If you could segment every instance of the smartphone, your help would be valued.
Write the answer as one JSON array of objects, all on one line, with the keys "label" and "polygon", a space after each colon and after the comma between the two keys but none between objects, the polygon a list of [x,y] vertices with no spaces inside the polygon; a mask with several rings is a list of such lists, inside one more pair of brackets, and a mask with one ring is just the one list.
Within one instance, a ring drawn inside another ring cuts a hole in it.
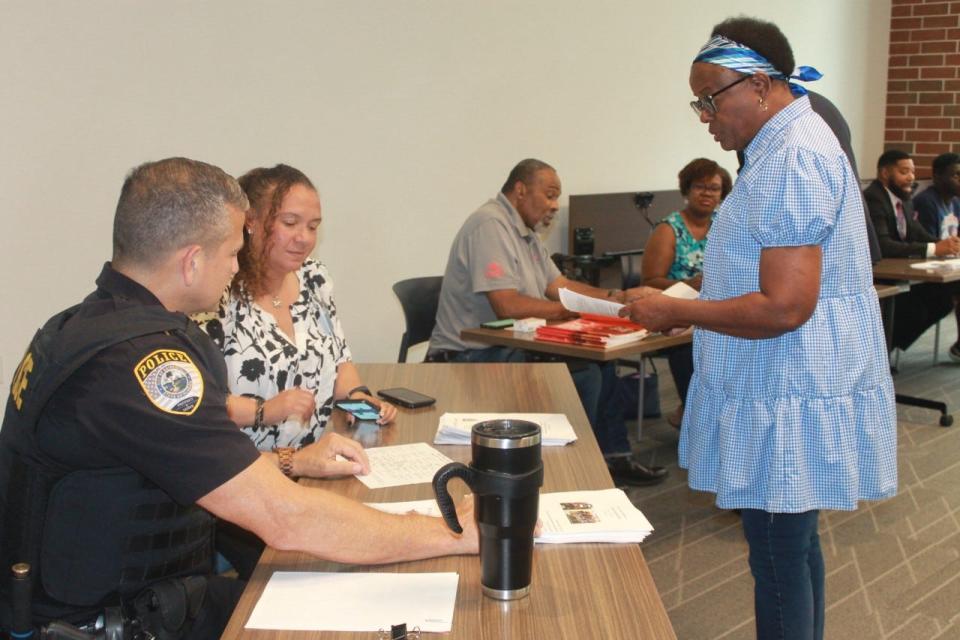
[{"label": "smartphone", "polygon": [[514,319],[509,318],[507,319],[503,319],[485,322],[481,323],[481,328],[496,329],[500,329],[512,327],[514,323]]},{"label": "smartphone", "polygon": [[375,421],[379,419],[380,415],[379,408],[368,401],[364,400],[354,400],[339,400],[334,403],[335,408],[348,412],[357,419],[363,421]]},{"label": "smartphone", "polygon": [[437,399],[406,388],[391,388],[378,391],[378,396],[384,399],[403,407],[414,408],[429,406],[435,403]]}]

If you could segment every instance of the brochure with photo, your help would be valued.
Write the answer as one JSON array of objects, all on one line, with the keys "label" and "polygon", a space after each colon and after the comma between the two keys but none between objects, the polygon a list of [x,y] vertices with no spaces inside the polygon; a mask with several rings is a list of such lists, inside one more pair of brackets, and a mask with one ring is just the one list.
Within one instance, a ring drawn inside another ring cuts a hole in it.
[{"label": "brochure with photo", "polygon": [[[541,493],[539,511],[542,527],[541,535],[534,542],[545,544],[581,543],[640,543],[653,531],[653,527],[641,511],[634,506],[622,490],[613,488],[604,490]],[[367,503],[371,507],[390,513],[400,514],[414,512],[439,518],[440,514],[435,499],[407,502],[385,503]]]}]

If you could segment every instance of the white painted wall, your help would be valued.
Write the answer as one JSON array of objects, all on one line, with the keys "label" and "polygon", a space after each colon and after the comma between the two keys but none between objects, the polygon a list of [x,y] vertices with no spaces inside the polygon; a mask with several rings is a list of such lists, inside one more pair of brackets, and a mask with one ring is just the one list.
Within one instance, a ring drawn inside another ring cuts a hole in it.
[{"label": "white painted wall", "polygon": [[[4,329],[0,335],[3,381],[7,383],[31,334],[45,318],[86,294],[110,250],[112,213],[125,171],[143,161],[181,154],[215,163],[234,173],[282,161],[304,169],[321,191],[325,217],[316,256],[329,264],[337,285],[337,299],[357,361],[394,361],[404,322],[389,285],[400,278],[442,273],[450,241],[464,218],[497,189],[516,160],[534,155],[558,167],[566,194],[673,188],[677,170],[694,156],[715,157],[732,170],[736,160],[713,144],[689,108],[688,65],[714,23],[733,14],[755,15],[779,23],[793,44],[798,63],[816,66],[826,75],[815,87],[837,103],[850,122],[856,151],[866,174],[881,151],[890,0],[592,1],[527,0],[523,2],[460,0],[249,1],[0,0],[0,208],[4,231],[0,236]],[[552,249],[565,248],[565,214],[547,238]]]}]

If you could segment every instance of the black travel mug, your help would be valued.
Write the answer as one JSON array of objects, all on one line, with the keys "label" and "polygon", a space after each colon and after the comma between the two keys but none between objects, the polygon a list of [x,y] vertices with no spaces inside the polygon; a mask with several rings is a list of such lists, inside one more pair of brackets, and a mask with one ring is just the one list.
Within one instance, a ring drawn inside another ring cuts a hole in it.
[{"label": "black travel mug", "polygon": [[531,581],[534,532],[538,516],[539,490],[543,483],[540,427],[532,422],[517,420],[494,420],[477,423],[472,430],[472,460],[469,466],[453,462],[439,469],[433,480],[433,486],[441,512],[448,526],[457,533],[462,531],[447,484],[452,477],[459,477],[469,485],[474,495],[475,513],[479,534],[482,591],[485,595],[500,600],[514,600],[528,595]]},{"label": "black travel mug", "polygon": [[10,587],[10,597],[12,608],[12,624],[9,637],[19,639],[31,638],[35,636],[32,620],[31,566],[26,563],[16,563],[11,566]]}]

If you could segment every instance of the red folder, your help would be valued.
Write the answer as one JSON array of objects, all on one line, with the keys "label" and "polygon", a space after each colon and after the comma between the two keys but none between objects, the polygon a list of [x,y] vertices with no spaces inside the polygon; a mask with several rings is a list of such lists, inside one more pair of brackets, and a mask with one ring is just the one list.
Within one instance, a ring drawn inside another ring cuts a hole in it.
[{"label": "red folder", "polygon": [[568,344],[573,344],[603,349],[618,346],[644,338],[649,333],[643,327],[624,318],[589,314],[583,314],[578,318],[556,324],[536,328],[535,339],[540,340]]}]

